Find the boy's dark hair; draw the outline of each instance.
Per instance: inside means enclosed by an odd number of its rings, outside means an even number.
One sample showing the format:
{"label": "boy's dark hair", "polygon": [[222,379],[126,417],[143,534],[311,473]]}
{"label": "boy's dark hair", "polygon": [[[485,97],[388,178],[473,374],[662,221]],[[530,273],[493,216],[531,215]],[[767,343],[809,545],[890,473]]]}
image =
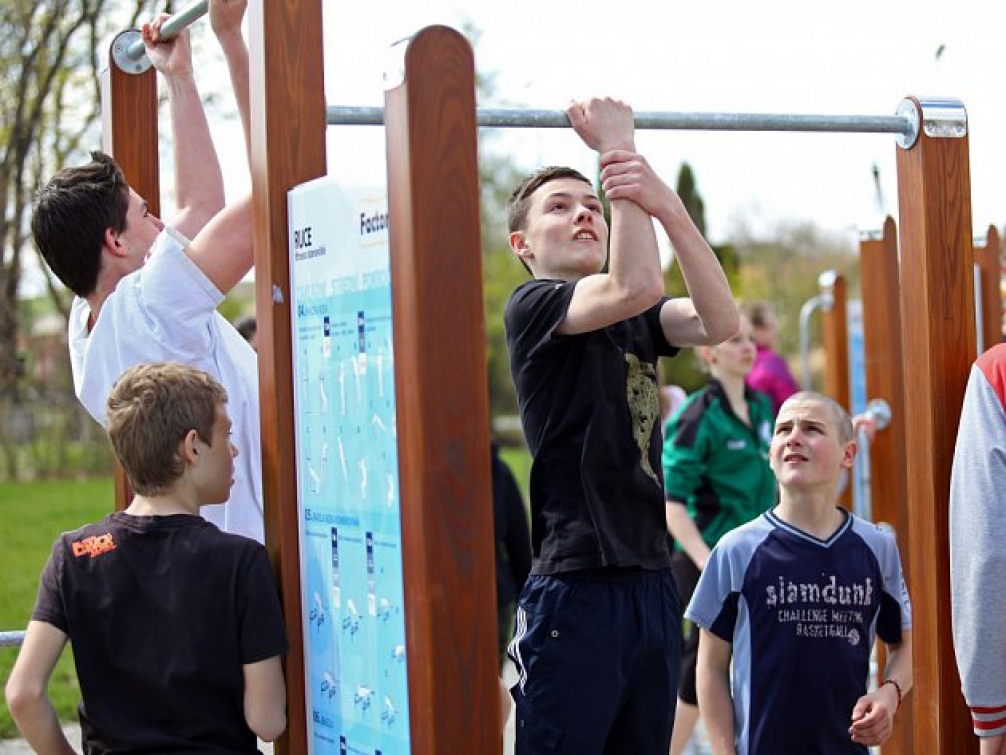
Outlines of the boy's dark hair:
{"label": "boy's dark hair", "polygon": [[86,297],[96,289],[101,260],[100,250],[107,228],[119,233],[126,229],[126,215],[129,203],[129,187],[120,168],[109,155],[96,151],[91,153],[92,161],[86,165],[65,169],[55,174],[37,196],[31,221],[31,229],[36,245],[53,273],[76,295]]}
{"label": "boy's dark hair", "polygon": [[508,227],[510,232],[525,230],[531,197],[538,188],[551,181],[568,178],[579,180],[592,187],[591,181],[578,171],[572,168],[561,166],[550,166],[539,169],[523,179],[513,191],[508,199]]}
{"label": "boy's dark hair", "polygon": [[107,430],[116,456],[122,465],[135,492],[141,495],[157,495],[165,493],[184,471],[184,464],[178,453],[178,445],[191,430],[195,430],[202,441],[211,445],[218,407],[227,401],[227,393],[217,380],[205,372],[174,362],[137,365],[124,372],[111,391],[107,406]]}

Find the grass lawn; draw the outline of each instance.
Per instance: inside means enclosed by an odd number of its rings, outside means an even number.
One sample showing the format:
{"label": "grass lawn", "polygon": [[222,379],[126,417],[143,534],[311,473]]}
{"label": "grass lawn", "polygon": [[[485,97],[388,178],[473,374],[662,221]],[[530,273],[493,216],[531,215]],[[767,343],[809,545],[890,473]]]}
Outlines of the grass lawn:
{"label": "grass lawn", "polygon": [[[48,558],[53,540],[62,532],[75,529],[85,523],[102,517],[113,508],[113,485],[110,477],[87,481],[49,481],[26,483],[0,483],[0,515],[5,533],[4,544],[0,552],[0,631],[24,630],[34,605],[39,575]],[[66,650],[54,672],[48,689],[61,720],[75,720],[79,693],[71,653]],[[2,648],[0,652],[0,686],[5,685],[17,654],[17,648]],[[0,704],[0,739],[19,736],[4,702]]]}
{"label": "grass lawn", "polygon": [[529,506],[528,490],[531,462],[531,457],[526,447],[520,446],[518,447],[501,447],[500,452],[500,457],[511,469],[521,489],[524,499],[525,507]]}
{"label": "grass lawn", "polygon": [[[5,544],[0,553],[0,631],[24,630],[34,604],[40,573],[49,555],[52,542],[59,534],[100,518],[113,509],[113,486],[111,478],[87,481],[50,481],[27,483],[0,483],[0,516],[6,533]],[[71,652],[67,648],[56,668],[49,686],[49,692],[61,720],[75,720],[79,693]],[[501,456],[510,466],[522,490],[526,506],[530,463],[530,456],[525,448],[502,448]],[[0,652],[0,689],[5,684],[17,654],[17,648],[2,648]],[[0,739],[19,736],[5,704],[0,699]]]}

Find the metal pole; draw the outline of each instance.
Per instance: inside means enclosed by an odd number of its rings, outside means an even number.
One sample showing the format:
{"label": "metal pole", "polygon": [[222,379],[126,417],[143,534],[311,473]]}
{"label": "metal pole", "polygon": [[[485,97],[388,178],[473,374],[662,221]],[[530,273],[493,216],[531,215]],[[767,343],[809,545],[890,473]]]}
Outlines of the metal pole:
{"label": "metal pole", "polygon": [[[870,449],[871,443],[866,431],[861,428],[857,431],[857,438],[859,449],[854,461],[858,474],[859,488],[858,505],[855,514],[869,521],[873,521],[871,478],[870,471]],[[864,412],[865,416],[870,417],[873,421],[877,432],[884,430],[891,424],[891,407],[884,399],[873,399],[868,404]]]}
{"label": "metal pole", "polygon": [[[165,39],[171,39],[208,12],[208,0],[197,0],[180,11],[174,14],[163,23],[160,30],[161,36]],[[140,60],[145,54],[145,48],[141,39],[129,45],[125,52],[127,58],[134,61]]]}
{"label": "metal pole", "polygon": [[984,333],[983,288],[982,282],[983,272],[981,266],[976,263],[973,270],[975,299],[975,314],[976,332],[977,354],[981,355],[985,352]]}
{"label": "metal pole", "polygon": [[839,275],[833,270],[826,270],[819,275],[818,282],[821,293],[806,301],[801,308],[799,318],[801,355],[803,386],[803,390],[813,390],[810,363],[810,336],[809,327],[810,319],[815,310],[819,308],[826,312],[830,311],[834,303],[834,288],[836,279]]}
{"label": "metal pole", "polygon": [[[915,134],[918,125],[907,115],[880,116],[734,113],[637,112],[633,115],[637,129],[674,130],[837,132],[866,133],[892,133],[908,138]],[[493,109],[479,108],[477,112],[477,123],[480,127],[525,128],[568,128],[570,124],[566,112],[528,109]],[[379,107],[328,106],[326,115],[327,125],[382,125],[384,121],[384,109]]]}
{"label": "metal pole", "polygon": [[18,647],[22,645],[24,640],[25,635],[25,631],[2,631],[0,634],[0,647]]}
{"label": "metal pole", "polygon": [[813,389],[810,362],[810,338],[809,325],[811,316],[818,308],[830,306],[829,296],[824,295],[816,295],[805,302],[800,309],[799,324],[802,373],[802,389],[809,390]]}

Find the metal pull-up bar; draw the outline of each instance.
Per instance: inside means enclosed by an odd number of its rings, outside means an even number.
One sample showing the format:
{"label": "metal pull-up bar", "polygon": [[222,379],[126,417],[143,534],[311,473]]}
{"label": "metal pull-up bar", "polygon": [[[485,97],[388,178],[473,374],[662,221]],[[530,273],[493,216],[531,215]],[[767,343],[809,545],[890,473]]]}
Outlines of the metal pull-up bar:
{"label": "metal pull-up bar", "polygon": [[[208,12],[208,0],[197,0],[190,5],[169,17],[161,26],[160,33],[164,39],[171,39]],[[145,54],[145,48],[142,40],[131,43],[127,48],[125,54],[130,60],[139,61]]]}
{"label": "metal pull-up bar", "polygon": [[[887,116],[732,113],[648,112],[634,112],[634,121],[636,129],[667,130],[843,132],[864,133],[891,133],[912,139],[917,132],[917,122],[909,115],[896,114]],[[480,108],[476,110],[477,124],[481,127],[520,128],[570,128],[568,116],[562,111],[523,109],[494,109]],[[382,107],[327,106],[327,125],[383,125],[384,112]]]}
{"label": "metal pull-up bar", "polygon": [[[895,115],[836,115],[749,113],[636,112],[634,116],[635,128],[649,130],[674,130],[804,132],[885,133],[896,134],[899,146],[907,148],[914,144],[920,127],[917,109],[909,103],[909,107],[900,107]],[[512,128],[568,128],[570,124],[567,115],[561,111],[526,109],[493,109],[479,108],[476,112],[476,121],[479,127]],[[121,34],[113,48],[113,58],[123,71],[141,74],[150,66],[140,34],[134,30]],[[326,118],[327,125],[383,125],[384,109],[379,107],[327,106]],[[161,28],[163,38],[175,36],[208,11],[208,0],[197,0],[165,21]]]}
{"label": "metal pull-up bar", "polygon": [[[141,74],[148,70],[152,65],[146,55],[141,32],[133,29],[118,33],[112,45],[112,59],[122,71],[132,74]],[[171,39],[208,12],[208,0],[197,0],[173,15],[172,15],[161,25],[160,32],[163,39]]]}

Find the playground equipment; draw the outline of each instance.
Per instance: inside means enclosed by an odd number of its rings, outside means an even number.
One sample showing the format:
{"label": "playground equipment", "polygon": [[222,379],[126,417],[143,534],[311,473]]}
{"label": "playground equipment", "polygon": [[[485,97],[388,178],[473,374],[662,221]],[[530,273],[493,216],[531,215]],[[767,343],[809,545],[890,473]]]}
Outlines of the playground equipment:
{"label": "playground equipment", "polygon": [[[477,183],[475,138],[477,126],[492,119],[474,108],[474,72],[469,44],[454,31],[434,26],[417,34],[403,50],[403,79],[388,90],[382,115],[387,133],[396,358],[409,372],[408,382],[398,373],[402,512],[408,651],[413,753],[486,753],[495,748],[496,690],[491,601],[470,586],[492,584],[488,504],[488,444],[485,431],[470,419],[487,415],[482,356]],[[959,101],[907,98],[896,115],[837,123],[829,116],[793,116],[790,130],[896,133],[902,249],[900,311],[914,313],[903,334],[904,353],[912,355],[913,379],[905,385],[905,416],[907,480],[915,623],[916,687],[912,694],[927,713],[912,719],[915,752],[956,753],[976,751],[952,658],[949,603],[946,504],[953,445],[966,376],[975,352],[967,120]],[[330,123],[321,85],[321,3],[317,0],[257,1],[250,4],[252,80],[252,146],[266,543],[278,572],[292,647],[287,662],[290,725],[277,753],[307,753],[297,512],[292,402],[286,204],[289,189],[325,173],[325,127]],[[158,212],[156,81],[151,71],[133,75],[112,62],[104,80],[105,138],[131,183]],[[723,114],[665,115],[674,128],[766,129],[772,118]],[[528,127],[561,126],[553,114],[539,119],[519,117]]]}
{"label": "playground equipment", "polygon": [[829,312],[835,304],[834,288],[838,274],[832,270],[828,270],[821,273],[818,278],[820,293],[807,300],[801,307],[799,318],[799,325],[801,364],[801,387],[805,390],[812,390],[812,385],[810,358],[810,320],[814,313],[819,310],[825,313]]}

